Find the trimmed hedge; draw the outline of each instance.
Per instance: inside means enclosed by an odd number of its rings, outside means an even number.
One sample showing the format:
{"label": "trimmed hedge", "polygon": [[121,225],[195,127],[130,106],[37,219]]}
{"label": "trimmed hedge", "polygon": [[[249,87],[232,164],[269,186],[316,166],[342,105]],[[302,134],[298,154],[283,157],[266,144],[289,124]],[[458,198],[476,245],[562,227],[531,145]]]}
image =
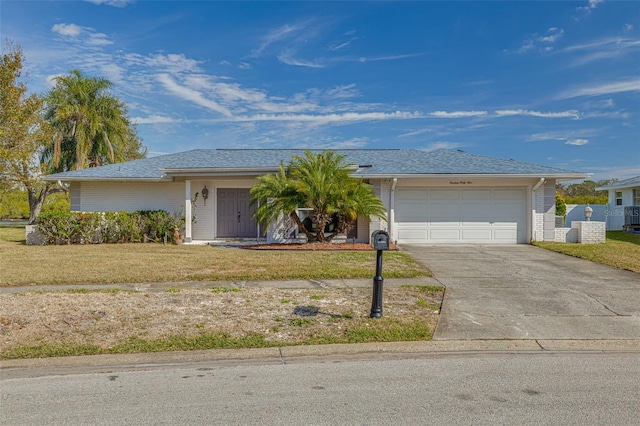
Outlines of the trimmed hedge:
{"label": "trimmed hedge", "polygon": [[53,211],[40,214],[38,221],[38,226],[48,244],[88,244],[111,243],[162,242],[166,237],[167,242],[175,243],[175,229],[181,230],[184,225],[184,216],[177,214],[171,214],[163,210],[153,211],[146,210],[131,212],[65,212]]}

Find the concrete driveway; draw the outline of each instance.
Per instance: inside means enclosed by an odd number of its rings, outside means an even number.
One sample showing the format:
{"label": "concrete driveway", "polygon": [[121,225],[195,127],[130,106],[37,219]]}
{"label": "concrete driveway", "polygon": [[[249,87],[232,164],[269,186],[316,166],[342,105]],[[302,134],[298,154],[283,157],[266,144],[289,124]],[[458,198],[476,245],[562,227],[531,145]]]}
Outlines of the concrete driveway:
{"label": "concrete driveway", "polygon": [[429,269],[446,288],[441,316],[433,340],[537,339],[640,339],[640,274],[605,266],[527,245],[404,245],[403,250]]}

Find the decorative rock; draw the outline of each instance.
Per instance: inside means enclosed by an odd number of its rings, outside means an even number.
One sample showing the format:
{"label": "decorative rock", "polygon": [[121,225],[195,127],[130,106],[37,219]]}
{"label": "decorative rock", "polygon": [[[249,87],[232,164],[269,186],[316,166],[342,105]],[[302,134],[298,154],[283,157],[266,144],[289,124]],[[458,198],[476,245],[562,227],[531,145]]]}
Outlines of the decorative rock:
{"label": "decorative rock", "polygon": [[42,233],[39,229],[38,225],[25,225],[26,239],[26,245],[46,245],[46,239]]}

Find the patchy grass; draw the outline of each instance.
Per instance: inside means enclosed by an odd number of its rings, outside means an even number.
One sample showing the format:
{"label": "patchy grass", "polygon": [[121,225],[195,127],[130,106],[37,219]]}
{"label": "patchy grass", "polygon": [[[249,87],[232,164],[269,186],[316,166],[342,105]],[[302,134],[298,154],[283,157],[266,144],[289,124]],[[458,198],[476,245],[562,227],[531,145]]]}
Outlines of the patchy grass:
{"label": "patchy grass", "polygon": [[[203,281],[234,281],[307,279],[370,278],[375,270],[376,252],[334,251],[263,251],[221,247],[151,244],[115,244],[48,246],[25,246],[24,227],[18,228],[0,227],[0,287],[30,285],[136,283]],[[406,278],[422,276],[429,276],[429,272],[404,253],[388,251],[385,255],[385,278]]]}
{"label": "patchy grass", "polygon": [[[404,286],[385,288],[384,318],[370,319],[371,288],[301,289],[245,288],[227,292],[214,292],[209,289],[183,289],[179,292],[119,292],[85,291],[56,291],[0,294],[0,304],[3,308],[0,317],[0,359],[27,358],[225,348],[255,348],[313,344],[403,341],[429,340],[437,323],[439,307],[443,296],[442,292],[425,292],[419,287]],[[306,306],[316,303],[317,315],[302,317],[293,313],[293,304],[283,304],[281,300],[295,300]]]}
{"label": "patchy grass", "polygon": [[583,244],[567,243],[545,242],[535,242],[534,245],[542,248],[599,263],[640,273],[640,235],[633,234],[621,231],[608,231],[605,244]]}

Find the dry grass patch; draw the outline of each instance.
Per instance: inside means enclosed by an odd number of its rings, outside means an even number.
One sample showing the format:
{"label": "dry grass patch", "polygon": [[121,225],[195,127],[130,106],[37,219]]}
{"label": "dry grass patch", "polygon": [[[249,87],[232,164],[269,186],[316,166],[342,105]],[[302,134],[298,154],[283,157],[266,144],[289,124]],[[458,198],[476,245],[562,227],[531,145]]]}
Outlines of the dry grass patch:
{"label": "dry grass patch", "polygon": [[607,265],[640,273],[640,235],[635,235],[630,233],[619,231],[608,231],[605,244],[583,244],[567,243],[545,242],[535,242],[534,245],[542,248],[585,259],[590,261]]}
{"label": "dry grass patch", "polygon": [[[384,318],[370,320],[371,288],[296,289],[257,288],[176,289],[159,292],[128,292],[109,290],[95,292],[83,290],[8,294],[0,295],[0,304],[3,308],[0,318],[0,358],[57,356],[106,353],[140,352],[218,348],[279,346],[286,345],[380,341],[429,340],[436,324],[443,293],[442,288],[404,286],[386,288],[384,295]],[[293,313],[299,307],[313,307],[319,312],[314,316],[300,316]]]}
{"label": "dry grass patch", "polygon": [[[24,241],[24,228],[0,228],[0,286],[69,284],[140,283],[200,281],[286,280],[293,279],[370,278],[375,270],[375,252],[327,251],[264,251],[205,246],[181,246],[154,244],[116,244],[49,246],[25,246]],[[428,276],[429,272],[404,253],[388,252],[385,256],[384,274],[389,278]]]}

